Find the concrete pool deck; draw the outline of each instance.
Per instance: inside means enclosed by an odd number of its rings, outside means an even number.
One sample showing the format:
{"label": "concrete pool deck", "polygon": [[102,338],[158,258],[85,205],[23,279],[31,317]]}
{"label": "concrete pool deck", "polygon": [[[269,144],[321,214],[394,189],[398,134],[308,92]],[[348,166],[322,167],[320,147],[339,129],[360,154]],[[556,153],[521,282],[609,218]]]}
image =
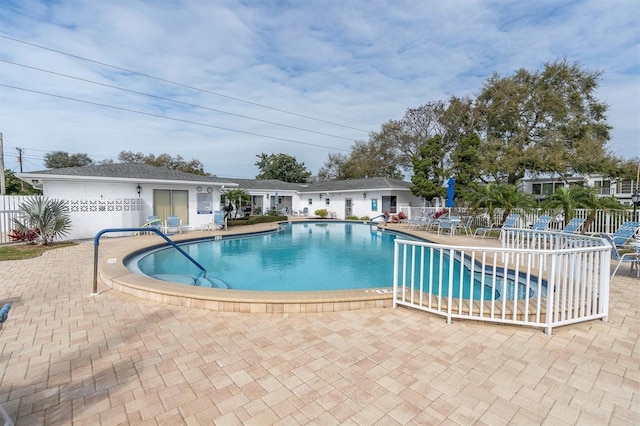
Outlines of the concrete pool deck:
{"label": "concrete pool deck", "polygon": [[[595,321],[554,329],[553,337],[535,329],[461,321],[447,325],[442,318],[415,310],[386,308],[312,313],[257,313],[227,312],[164,304],[127,295],[99,283],[99,295],[91,297],[93,272],[93,242],[84,242],[76,246],[49,251],[35,259],[0,262],[0,304],[9,303],[13,306],[0,334],[0,402],[18,425],[57,424],[220,424],[329,424],[554,424],[640,424],[640,280],[624,265],[612,281],[609,322]],[[148,237],[105,239],[101,244],[101,258]],[[466,245],[496,242],[457,236],[446,240]]]}

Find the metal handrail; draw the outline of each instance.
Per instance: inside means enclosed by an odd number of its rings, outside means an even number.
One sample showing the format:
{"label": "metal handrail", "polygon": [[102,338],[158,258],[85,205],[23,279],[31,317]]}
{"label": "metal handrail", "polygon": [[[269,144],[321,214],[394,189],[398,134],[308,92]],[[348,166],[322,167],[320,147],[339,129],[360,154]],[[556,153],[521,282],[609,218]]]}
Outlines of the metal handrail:
{"label": "metal handrail", "polygon": [[206,277],[207,270],[181,248],[173,241],[167,237],[164,233],[157,229],[156,228],[145,228],[119,228],[103,229],[96,234],[94,238],[94,265],[93,288],[92,296],[98,294],[97,291],[98,257],[99,239],[103,234],[111,232],[154,232],[167,241],[167,243],[175,248],[195,265],[204,273],[202,277]]}

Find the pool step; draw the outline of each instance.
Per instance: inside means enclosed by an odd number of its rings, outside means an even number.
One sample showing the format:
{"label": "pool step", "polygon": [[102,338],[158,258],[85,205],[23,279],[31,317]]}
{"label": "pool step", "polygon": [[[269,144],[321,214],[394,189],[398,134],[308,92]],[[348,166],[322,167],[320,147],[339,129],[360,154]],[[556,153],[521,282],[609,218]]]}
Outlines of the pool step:
{"label": "pool step", "polygon": [[156,279],[180,284],[196,286],[208,288],[219,288],[226,289],[230,288],[226,282],[216,277],[194,277],[182,274],[156,274],[151,276]]}

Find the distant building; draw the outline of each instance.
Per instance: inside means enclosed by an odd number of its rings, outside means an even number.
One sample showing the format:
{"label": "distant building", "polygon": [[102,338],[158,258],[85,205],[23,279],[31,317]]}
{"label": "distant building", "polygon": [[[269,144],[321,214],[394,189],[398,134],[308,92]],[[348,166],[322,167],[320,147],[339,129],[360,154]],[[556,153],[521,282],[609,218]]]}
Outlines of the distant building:
{"label": "distant building", "polygon": [[597,189],[597,195],[601,197],[607,197],[612,196],[625,205],[632,206],[631,197],[638,183],[634,180],[619,180],[608,178],[598,174],[579,176],[568,178],[566,182],[558,178],[546,177],[541,177],[529,179],[523,179],[520,184],[521,190],[531,194],[539,201],[543,200],[548,196],[554,193],[558,187],[580,185]]}

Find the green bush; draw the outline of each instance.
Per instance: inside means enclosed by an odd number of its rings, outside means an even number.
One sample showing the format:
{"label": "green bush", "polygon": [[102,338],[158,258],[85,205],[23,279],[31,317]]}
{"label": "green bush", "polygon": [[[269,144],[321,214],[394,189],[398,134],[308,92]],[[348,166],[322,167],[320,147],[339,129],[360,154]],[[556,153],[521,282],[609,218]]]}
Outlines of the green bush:
{"label": "green bush", "polygon": [[364,216],[360,218],[360,220],[365,221],[369,221],[371,220],[369,216]]}
{"label": "green bush", "polygon": [[315,210],[314,214],[319,217],[324,218],[328,215],[328,213],[327,209],[317,209],[319,210]]}
{"label": "green bush", "polygon": [[360,219],[356,216],[347,216],[346,215],[345,220],[351,220],[356,221],[354,220],[358,220]]}
{"label": "green bush", "polygon": [[285,216],[274,216],[268,215],[266,216],[252,216],[228,220],[228,226],[241,226],[257,224],[262,223],[266,223],[283,221],[287,221],[289,219]]}

